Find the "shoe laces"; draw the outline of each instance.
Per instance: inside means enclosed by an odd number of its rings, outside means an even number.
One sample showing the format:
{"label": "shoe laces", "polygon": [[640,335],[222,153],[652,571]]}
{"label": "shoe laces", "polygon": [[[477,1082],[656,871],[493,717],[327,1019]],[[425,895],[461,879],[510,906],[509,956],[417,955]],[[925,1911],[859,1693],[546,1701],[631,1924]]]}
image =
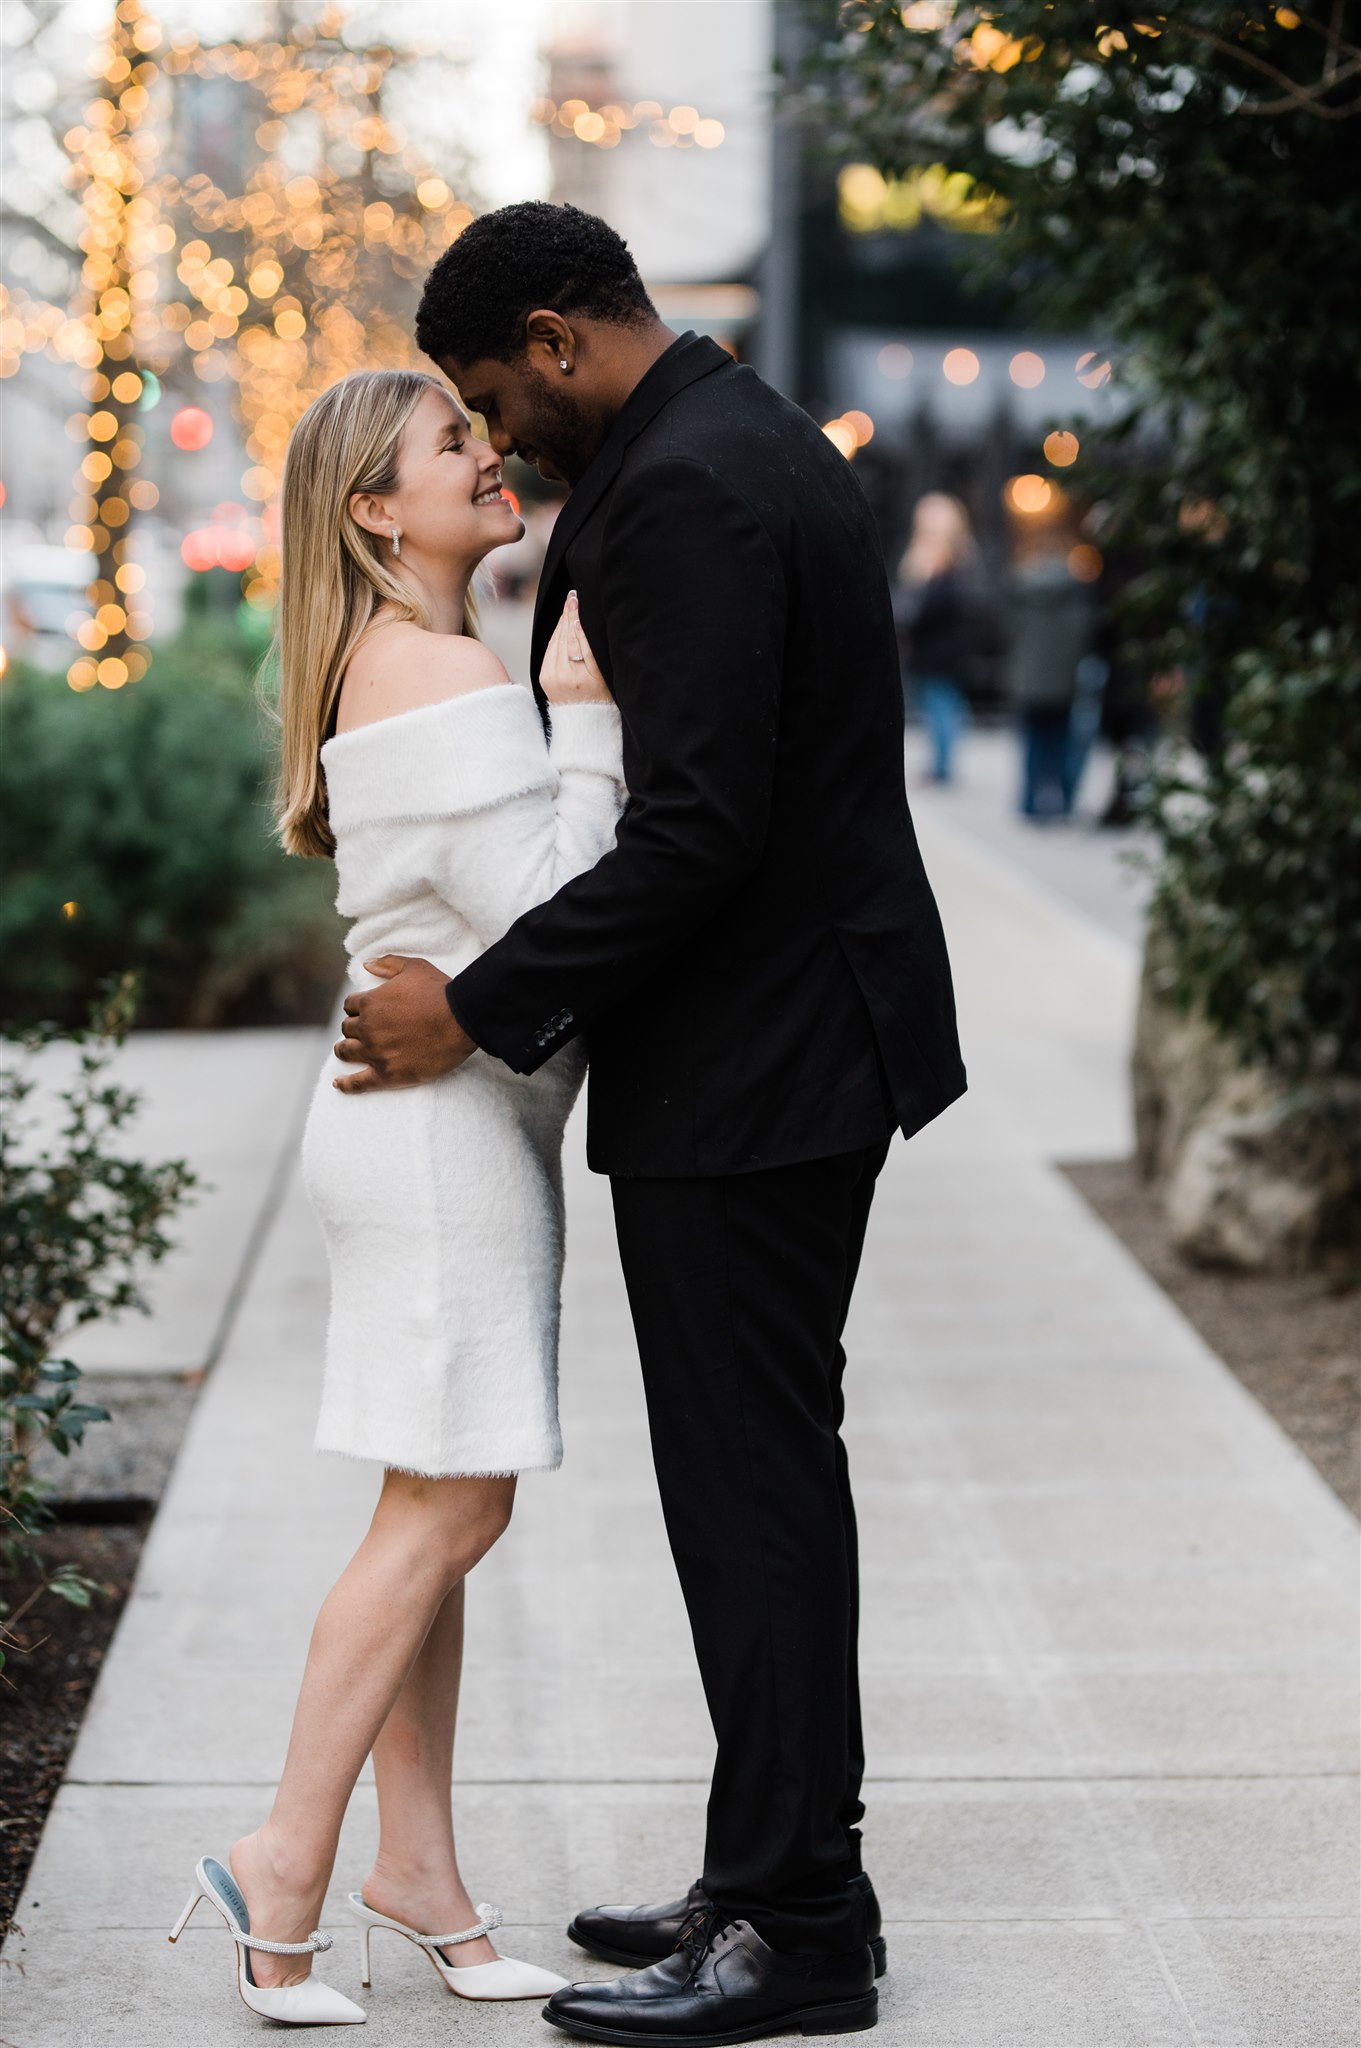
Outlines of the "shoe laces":
{"label": "shoe laces", "polygon": [[710,1901],[692,1909],[681,1924],[673,1953],[684,1953],[688,1960],[692,1979],[698,1971],[710,1949],[727,1924],[727,1917]]}

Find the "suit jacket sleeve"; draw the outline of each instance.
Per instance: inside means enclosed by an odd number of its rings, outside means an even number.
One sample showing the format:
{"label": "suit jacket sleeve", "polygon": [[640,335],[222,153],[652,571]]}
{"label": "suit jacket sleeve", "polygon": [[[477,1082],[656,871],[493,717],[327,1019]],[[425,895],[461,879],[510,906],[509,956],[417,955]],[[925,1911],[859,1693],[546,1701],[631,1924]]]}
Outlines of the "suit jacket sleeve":
{"label": "suit jacket sleeve", "polygon": [[611,852],[536,908],[449,985],[450,1007],[478,1045],[519,1072],[531,1072],[566,1041],[608,1014],[648,972],[706,922],[753,871],[764,847],[771,799],[788,603],[784,574],[769,534],[738,493],[700,462],[670,457],[622,477],[610,497],[600,584],[611,684],[626,727],[630,798]]}

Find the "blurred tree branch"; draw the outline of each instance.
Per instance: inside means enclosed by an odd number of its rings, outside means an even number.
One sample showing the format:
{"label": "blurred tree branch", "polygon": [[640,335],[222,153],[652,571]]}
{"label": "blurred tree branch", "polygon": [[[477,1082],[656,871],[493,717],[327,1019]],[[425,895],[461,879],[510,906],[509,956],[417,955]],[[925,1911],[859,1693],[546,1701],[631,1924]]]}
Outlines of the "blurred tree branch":
{"label": "blurred tree branch", "polygon": [[1343,0],[1335,0],[1331,25],[1309,16],[1297,15],[1298,24],[1321,36],[1327,45],[1319,75],[1314,81],[1300,81],[1260,54],[1196,24],[1165,17],[1155,17],[1151,22],[1135,24],[1148,32],[1162,32],[1193,39],[1269,78],[1281,91],[1276,100],[1243,100],[1236,111],[1249,115],[1272,115],[1298,109],[1328,120],[1342,120],[1361,115],[1361,93],[1339,105],[1325,104],[1325,96],[1361,73],[1361,46],[1343,36],[1340,29],[1344,13]]}

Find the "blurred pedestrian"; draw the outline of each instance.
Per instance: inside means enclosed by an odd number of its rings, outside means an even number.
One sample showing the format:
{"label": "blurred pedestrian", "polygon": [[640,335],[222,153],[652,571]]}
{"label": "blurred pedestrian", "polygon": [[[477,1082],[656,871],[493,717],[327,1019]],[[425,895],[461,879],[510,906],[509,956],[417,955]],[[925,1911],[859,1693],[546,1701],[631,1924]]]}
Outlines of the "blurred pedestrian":
{"label": "blurred pedestrian", "polygon": [[899,568],[894,601],[906,715],[915,705],[929,740],[931,780],[944,785],[953,779],[955,748],[969,717],[965,683],[971,603],[969,583],[975,560],[975,547],[967,509],[956,496],[932,491],[919,499],[914,509],[911,534]]}
{"label": "blurred pedestrian", "polygon": [[1010,630],[1006,674],[1009,695],[1017,713],[1022,747],[1021,813],[1029,818],[1057,818],[1071,815],[1085,748],[1075,730],[1074,714],[1081,684],[1091,677],[1096,628],[1096,608],[1091,590],[1072,572],[1066,534],[1052,528],[1036,536],[1013,568],[1010,593]]}

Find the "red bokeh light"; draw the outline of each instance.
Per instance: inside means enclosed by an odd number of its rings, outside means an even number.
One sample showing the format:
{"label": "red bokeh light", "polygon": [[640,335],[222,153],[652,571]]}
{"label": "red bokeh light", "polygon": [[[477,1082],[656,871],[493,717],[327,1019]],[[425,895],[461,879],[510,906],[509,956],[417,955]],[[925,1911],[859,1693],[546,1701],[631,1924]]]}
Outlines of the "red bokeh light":
{"label": "red bokeh light", "polygon": [[181,557],[191,571],[205,571],[215,566],[217,560],[213,534],[210,529],[199,529],[186,535],[181,545]]}
{"label": "red bokeh light", "polygon": [[180,550],[183,561],[191,571],[202,572],[219,567],[238,574],[250,567],[255,559],[256,545],[252,535],[244,527],[213,524],[192,531],[185,536]]}
{"label": "red bokeh light", "polygon": [[214,427],[211,416],[200,407],[183,407],[173,417],[170,426],[170,436],[175,446],[184,452],[196,452],[206,447],[213,437]]}
{"label": "red bokeh light", "polygon": [[218,529],[218,559],[223,568],[236,573],[242,572],[253,564],[255,556],[255,545],[250,535],[242,530]]}

